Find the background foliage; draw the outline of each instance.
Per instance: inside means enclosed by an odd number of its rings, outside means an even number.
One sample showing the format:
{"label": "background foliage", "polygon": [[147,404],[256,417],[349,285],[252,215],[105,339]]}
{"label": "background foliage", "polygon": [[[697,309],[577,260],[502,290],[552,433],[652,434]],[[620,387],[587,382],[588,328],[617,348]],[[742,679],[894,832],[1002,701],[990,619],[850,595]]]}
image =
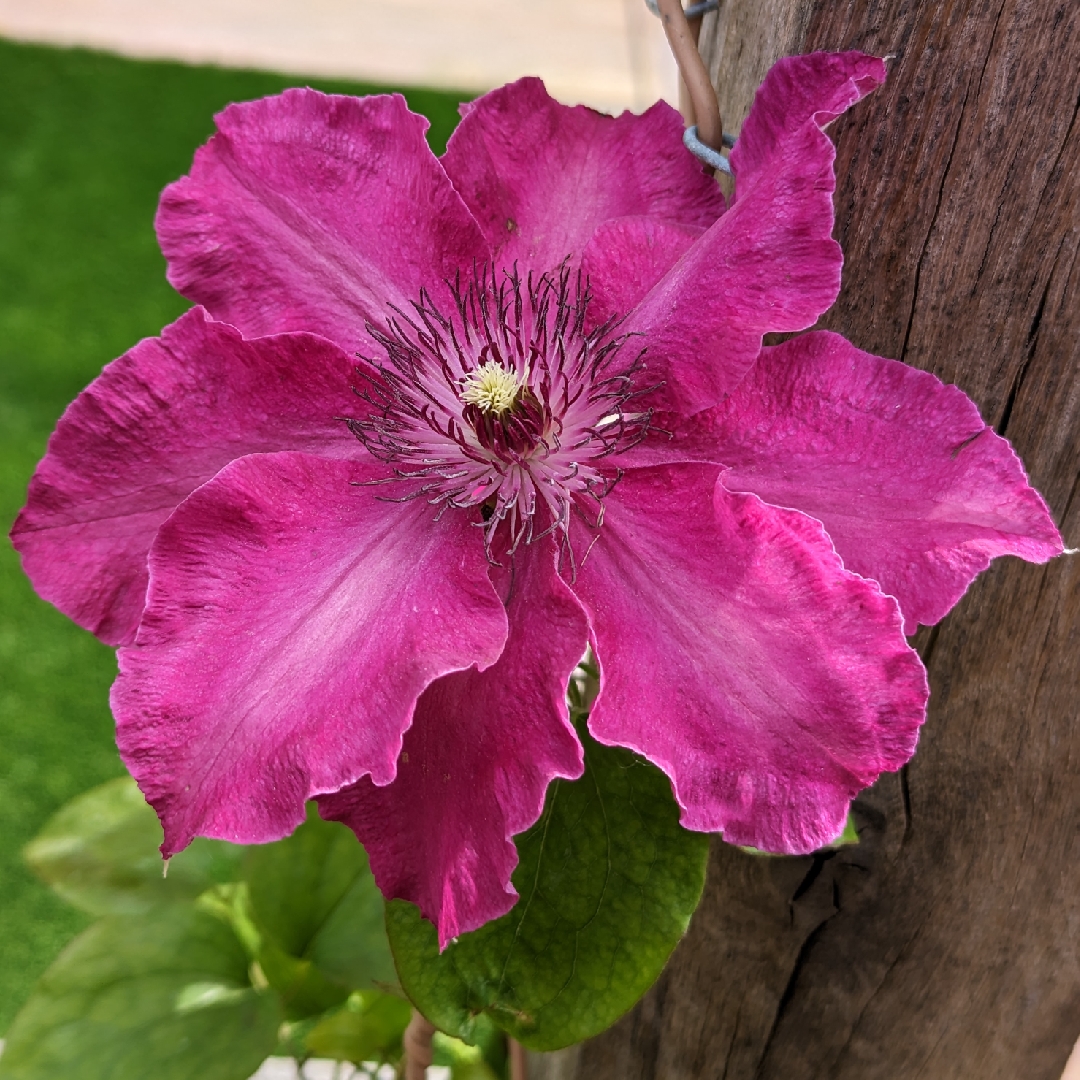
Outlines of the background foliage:
{"label": "background foliage", "polygon": [[[187,170],[193,151],[212,132],[212,114],[230,101],[261,96],[304,82],[324,90],[363,93],[373,88],[344,83],[174,64],[137,62],[79,50],[56,50],[0,42],[0,520],[7,531],[25,496],[25,485],[64,406],[109,362],[141,337],[154,334],[189,306],[167,286],[151,223],[161,187]],[[0,1033],[5,1030],[36,979],[89,916],[64,904],[24,868],[18,852],[59,806],[91,786],[124,772],[115,752],[106,695],[115,671],[114,654],[35,597],[8,542],[0,542]],[[411,107],[432,119],[431,143],[440,152],[457,119],[458,94],[406,90]]]}
{"label": "background foliage", "polygon": [[46,971],[11,1024],[0,1064],[1,1080],[145,1080],[247,1080],[267,1056],[330,1057],[372,1070],[399,1060],[412,1003],[442,1030],[435,1043],[436,1063],[451,1066],[451,1080],[497,1080],[506,1076],[506,1031],[534,1049],[554,1049],[597,1034],[628,1010],[655,979],[686,929],[703,887],[709,839],[682,829],[668,780],[658,769],[624,749],[599,746],[584,730],[585,713],[574,708],[587,759],[584,777],[551,784],[540,820],[516,839],[520,860],[512,878],[520,898],[510,913],[454,940],[440,955],[435,928],[410,904],[394,900],[387,917],[363,849],[345,825],[321,820],[311,803],[306,820],[289,838],[249,848],[201,838],[173,858],[162,874],[160,824],[129,776],[106,781],[60,809],[23,851],[28,864],[63,900],[99,919],[67,945]]}
{"label": "background foliage", "polygon": [[[99,919],[69,943],[46,971],[9,1028],[0,1066],[2,1080],[146,1080],[248,1080],[268,1055],[334,1057],[363,1067],[360,1076],[399,1058],[411,1008],[398,987],[383,920],[383,904],[363,850],[346,826],[321,820],[313,810],[290,838],[249,849],[203,838],[175,856],[165,877],[157,850],[162,840],[161,826],[129,777],[120,777],[86,792],[55,814],[24,852],[31,868],[70,904]],[[437,1063],[451,1066],[451,1080],[496,1080],[504,1074],[505,1042],[489,1022],[468,1045],[443,1035],[436,1047]]]}

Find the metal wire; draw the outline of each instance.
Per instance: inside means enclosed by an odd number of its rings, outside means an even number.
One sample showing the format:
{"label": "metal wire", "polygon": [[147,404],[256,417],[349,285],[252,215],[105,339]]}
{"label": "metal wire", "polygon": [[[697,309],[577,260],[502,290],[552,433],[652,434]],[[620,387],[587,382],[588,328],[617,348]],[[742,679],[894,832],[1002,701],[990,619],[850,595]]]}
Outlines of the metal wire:
{"label": "metal wire", "polygon": [[[700,141],[697,134],[697,126],[693,125],[684,130],[683,141],[687,149],[707,165],[716,170],[732,175],[732,168],[727,158],[718,151],[713,149]],[[734,138],[725,133],[723,137],[724,145],[729,147],[734,144]]]}
{"label": "metal wire", "polygon": [[731,175],[732,170],[727,158],[719,151],[723,147],[731,148],[734,144],[734,137],[722,132],[722,123],[715,92],[697,48],[697,34],[689,26],[687,20],[719,7],[719,0],[704,0],[685,9],[681,8],[681,0],[668,0],[661,9],[659,0],[644,0],[649,9],[664,21],[667,37],[691,101],[691,112],[687,119],[697,118],[698,122],[704,124],[708,143],[699,136],[698,124],[693,124],[684,131],[684,144],[689,151],[711,168]]}
{"label": "metal wire", "polygon": [[[685,16],[689,19],[696,18],[719,8],[720,4],[720,0],[701,0],[703,1],[692,5],[684,10]],[[652,13],[659,17],[661,14],[656,0],[645,0],[647,6]]]}

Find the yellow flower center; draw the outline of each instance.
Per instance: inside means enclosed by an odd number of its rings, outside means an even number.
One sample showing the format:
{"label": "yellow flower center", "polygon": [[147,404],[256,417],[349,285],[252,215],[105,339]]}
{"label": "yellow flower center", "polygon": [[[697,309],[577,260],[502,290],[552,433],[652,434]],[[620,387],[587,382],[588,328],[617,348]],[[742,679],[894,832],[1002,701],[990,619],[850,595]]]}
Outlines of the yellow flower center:
{"label": "yellow flower center", "polygon": [[513,407],[523,383],[522,379],[514,372],[508,370],[495,361],[487,361],[461,380],[460,398],[463,402],[477,406],[484,413],[499,416],[507,412]]}

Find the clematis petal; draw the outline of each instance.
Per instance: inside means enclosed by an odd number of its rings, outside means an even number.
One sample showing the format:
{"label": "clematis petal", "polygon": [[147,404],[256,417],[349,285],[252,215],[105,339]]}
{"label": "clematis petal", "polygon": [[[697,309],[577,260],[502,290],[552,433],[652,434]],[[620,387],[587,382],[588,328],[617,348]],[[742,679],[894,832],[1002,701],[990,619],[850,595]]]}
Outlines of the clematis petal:
{"label": "clematis petal", "polygon": [[756,93],[753,105],[730,154],[730,160],[735,178],[735,200],[747,192],[768,172],[783,167],[789,141],[808,123],[823,129],[859,100],[884,83],[887,73],[884,59],[852,51],[842,53],[822,52],[782,58],[774,64]]}
{"label": "clematis petal", "polygon": [[753,492],[769,503],[795,508],[821,520],[849,570],[874,579],[899,600],[907,634],[941,620],[994,557],[1009,554],[1042,563],[1063,551],[1063,543],[1041,497],[1030,487],[1021,463],[1008,443],[984,423],[974,403],[958,388],[946,385],[931,374],[860,351],[836,333],[813,332],[764,351],[745,381],[723,405],[700,415],[661,452],[689,451],[731,467],[721,481],[729,490]]}
{"label": "clematis petal", "polygon": [[482,538],[466,514],[448,514],[438,523],[422,498],[396,504],[378,498],[385,488],[367,486],[386,472],[372,462],[332,461],[292,452],[239,458],[186,500],[159,531],[150,556],[151,584],[136,643],[119,651],[120,674],[111,696],[121,755],[165,826],[164,855],[170,856],[199,834],[243,843],[273,840],[288,834],[303,820],[305,799],[370,776],[380,785],[390,782],[417,697],[436,677],[477,664],[485,669],[499,658],[506,636],[505,610],[490,583]]}
{"label": "clematis petal", "polygon": [[426,119],[411,113],[400,95],[355,98],[293,88],[278,96],[230,106],[217,116],[218,132],[197,154],[190,174],[164,190],[156,221],[159,242],[169,264],[168,279],[182,293],[251,336],[297,329],[321,333],[351,351],[370,345],[364,322],[385,319],[388,302],[406,309],[423,287],[439,293],[459,269],[489,259],[489,247],[425,141]]}
{"label": "clematis petal", "polygon": [[[833,302],[839,291],[842,254],[832,235],[835,149],[821,127],[884,79],[884,64],[854,52],[822,60],[820,56],[787,58],[765,79],[746,123],[755,150],[743,175],[739,156],[732,151],[738,197],[732,206],[648,293],[626,322],[626,330],[641,334],[648,351],[649,371],[665,384],[650,403],[686,415],[714,405],[736,386],[757,358],[764,333],[808,329]],[[611,256],[593,264],[611,273],[633,274],[636,263],[624,255],[621,267]],[[609,287],[602,275],[593,274],[593,288],[602,295]],[[788,83],[802,79],[800,94],[788,93]]]}
{"label": "clematis petal", "polygon": [[638,216],[614,219],[601,225],[592,236],[583,253],[582,265],[590,283],[590,300],[588,316],[590,327],[599,325],[611,318],[618,318],[637,307],[648,293],[693,245],[703,233],[703,229],[670,224],[651,218]]}
{"label": "clematis petal", "polygon": [[778,852],[806,853],[838,836],[851,798],[883,771],[899,768],[913,753],[928,694],[925,671],[903,637],[897,604],[874,584],[844,570],[820,524],[803,514],[770,506],[751,495],[730,493],[717,480],[720,469],[700,463],[630,470],[608,496],[599,538],[580,570],[575,590],[587,607],[601,669],[601,690],[589,726],[599,741],[633,747],[670,776],[686,828],[722,832],[728,841]]}
{"label": "clematis petal", "polygon": [[327,456],[358,456],[362,451],[337,417],[356,414],[361,403],[350,391],[356,361],[328,341],[306,334],[245,341],[233,327],[212,321],[197,307],[152,339],[146,339],[110,365],[65,411],[29,487],[28,501],[12,529],[12,539],[39,594],[110,645],[131,642],[142,612],[147,583],[146,556],[158,527],[182,499],[230,461],[245,454],[285,449],[308,450]]}
{"label": "clematis petal", "polygon": [[648,215],[669,223],[697,227],[710,226],[725,209],[720,189],[682,145],[682,122],[676,110],[661,101],[639,116],[626,112],[614,118],[581,106],[567,107],[553,100],[538,78],[525,78],[491,92],[462,109],[463,119],[451,137],[442,161],[447,173],[481,226],[499,264],[509,266],[517,260],[540,271],[551,270],[569,256],[575,263],[595,229],[608,219],[630,215]]}
{"label": "clematis petal", "polygon": [[542,812],[546,788],[553,777],[579,777],[583,768],[583,751],[568,718],[565,700],[567,680],[585,650],[588,626],[580,605],[555,573],[552,549],[545,543],[519,551],[507,606],[510,630],[505,650],[496,664],[481,673],[474,669],[444,676],[430,685],[419,699],[412,727],[406,733],[395,781],[379,788],[367,778],[343,791],[318,798],[322,815],[348,823],[366,847],[377,882],[385,896],[411,900],[438,929],[440,945],[509,911],[517,896],[509,880],[518,858],[511,837],[532,825]]}

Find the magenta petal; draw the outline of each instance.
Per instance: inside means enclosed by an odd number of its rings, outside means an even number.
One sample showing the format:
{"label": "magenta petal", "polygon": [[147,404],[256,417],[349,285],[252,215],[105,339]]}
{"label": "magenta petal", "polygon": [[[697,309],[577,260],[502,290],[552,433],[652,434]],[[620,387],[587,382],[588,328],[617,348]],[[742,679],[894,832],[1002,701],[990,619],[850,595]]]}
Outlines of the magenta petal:
{"label": "magenta petal", "polygon": [[385,319],[388,301],[404,308],[426,287],[438,294],[459,269],[490,258],[486,242],[425,141],[426,119],[410,113],[400,95],[359,98],[323,94],[309,89],[291,89],[278,96],[230,106],[216,117],[219,133],[197,153],[190,175],[165,188],[156,220],[159,242],[169,264],[169,280],[178,290],[251,336],[291,330],[317,331],[352,351],[367,341],[365,322]]}
{"label": "magenta petal", "polygon": [[607,116],[582,106],[566,107],[551,98],[538,78],[525,78],[493,91],[462,109],[463,117],[442,160],[447,173],[481,226],[498,262],[505,267],[517,260],[544,272],[570,257],[576,260],[597,227],[610,218],[646,214],[669,223],[698,227],[709,226],[725,209],[719,188],[682,145],[682,121],[675,110],[660,101],[642,115]]}
{"label": "magenta petal", "polygon": [[441,948],[455,937],[507,912],[518,897],[509,880],[518,858],[511,837],[534,824],[541,812],[548,783],[555,777],[577,778],[583,770],[583,751],[569,721],[565,700],[568,678],[586,649],[588,626],[580,605],[555,573],[552,548],[539,543],[518,553],[508,607],[509,637],[500,661],[484,672],[471,670],[448,675],[431,684],[419,699],[412,728],[406,733],[395,781],[383,788],[366,779],[343,791],[318,799],[323,816],[348,823],[366,847],[378,885],[388,898],[402,898],[418,904],[423,915],[437,926]]}
{"label": "magenta petal", "polygon": [[590,325],[598,325],[613,317],[619,317],[634,309],[657,283],[693,245],[702,234],[702,229],[670,224],[649,217],[626,217],[606,222],[596,230],[585,249],[582,263],[589,280],[591,301],[588,311]]}
{"label": "magenta petal", "polygon": [[819,522],[798,513],[769,506],[754,496],[730,493],[717,483],[719,468],[698,463],[630,470],[607,498],[601,535],[580,570],[575,590],[587,605],[601,668],[601,690],[589,727],[602,742],[630,746],[662,768],[672,780],[687,828],[722,832],[728,841],[778,852],[805,853],[833,839],[841,832],[850,799],[883,771],[899,768],[913,753],[928,694],[924,669],[903,637],[897,604],[874,584],[844,570]]}
{"label": "magenta petal", "polygon": [[763,175],[782,166],[790,141],[808,124],[823,128],[864,96],[884,83],[887,75],[885,62],[880,58],[852,51],[844,53],[823,52],[782,58],[773,65],[757,92],[750,112],[729,157],[736,179],[736,200],[756,184]]}
{"label": "magenta petal", "polygon": [[330,342],[310,335],[281,336],[245,342],[233,327],[212,322],[197,308],[111,364],[67,409],[30,484],[27,504],[12,529],[12,539],[39,594],[111,645],[132,641],[143,607],[147,582],[146,556],[158,527],[182,499],[234,458],[251,453],[285,449],[308,450],[327,456],[358,456],[362,451],[337,416],[355,414],[360,401],[350,392],[356,362]]}
{"label": "magenta petal", "polygon": [[[651,403],[686,415],[714,405],[737,385],[758,355],[764,333],[808,329],[833,302],[839,292],[842,252],[832,237],[835,148],[820,127],[877,84],[862,70],[872,63],[860,53],[831,57],[819,55],[781,60],[779,77],[768,76],[745,125],[757,150],[751,154],[751,167],[740,173],[739,155],[732,151],[738,197],[732,207],[655,286],[629,318],[625,329],[643,334],[650,374],[665,383]],[[786,92],[786,86],[802,72],[807,80],[798,94]],[[592,281],[600,294],[608,287],[604,280]],[[782,124],[773,114],[782,111]]]}
{"label": "magenta petal", "polygon": [[1042,499],[1029,485],[1023,467],[1010,445],[983,422],[974,403],[959,389],[901,363],[861,352],[836,333],[814,332],[766,350],[745,381],[725,403],[695,419],[692,430],[671,445],[677,451],[681,443],[731,467],[721,481],[730,490],[754,492],[767,502],[800,510],[821,520],[848,569],[876,580],[901,603],[907,634],[942,619],[992,558],[1010,553],[1040,564],[1063,551],[1062,541]]}
{"label": "magenta petal", "polygon": [[329,461],[296,452],[241,458],[191,495],[160,530],[150,556],[151,584],[136,644],[119,651],[120,674],[111,696],[121,756],[163,821],[166,857],[200,834],[242,843],[270,841],[288,834],[303,818],[306,798],[338,789],[369,773],[380,785],[390,782],[417,697],[436,677],[477,664],[484,668],[497,661],[506,637],[506,615],[489,579],[482,537],[465,513],[447,514],[439,523],[425,500],[388,503],[370,483],[386,471],[367,462]]}

